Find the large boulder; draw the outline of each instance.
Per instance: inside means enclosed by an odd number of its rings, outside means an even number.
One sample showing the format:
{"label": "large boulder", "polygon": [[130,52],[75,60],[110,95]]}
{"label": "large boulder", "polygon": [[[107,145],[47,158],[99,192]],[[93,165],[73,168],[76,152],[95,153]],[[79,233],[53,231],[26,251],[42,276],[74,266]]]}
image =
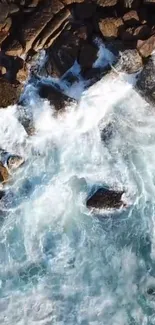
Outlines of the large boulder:
{"label": "large boulder", "polygon": [[154,56],[149,58],[147,63],[145,65],[142,71],[139,76],[137,84],[138,89],[140,89],[141,90],[143,95],[148,97],[151,101],[155,102],[155,58]]}
{"label": "large boulder", "polygon": [[124,192],[122,191],[117,191],[109,189],[104,188],[100,188],[89,198],[87,200],[86,204],[88,208],[103,209],[117,209],[123,206],[122,196]]}
{"label": "large boulder", "polygon": [[52,85],[51,84],[47,84],[40,82],[38,85],[38,92],[40,97],[44,99],[48,99],[51,105],[54,106],[55,110],[57,111],[65,109],[65,107],[74,103],[75,103],[75,100],[64,94],[58,89]]}

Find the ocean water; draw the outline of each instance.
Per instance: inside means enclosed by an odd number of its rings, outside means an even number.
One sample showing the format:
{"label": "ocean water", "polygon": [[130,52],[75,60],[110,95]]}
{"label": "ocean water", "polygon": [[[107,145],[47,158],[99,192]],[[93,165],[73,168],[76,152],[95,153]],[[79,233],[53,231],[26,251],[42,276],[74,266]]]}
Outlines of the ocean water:
{"label": "ocean water", "polygon": [[[13,106],[0,110],[0,146],[9,152],[21,155],[25,158],[25,163],[17,172],[10,175],[10,181],[6,188],[6,195],[0,205],[0,324],[5,325],[140,325],[155,325],[155,297],[148,294],[148,288],[155,288],[155,121],[155,111],[133,88],[134,78],[129,78],[125,75],[112,73],[85,91],[81,82],[69,90],[80,97],[78,104],[66,108],[66,112],[55,118],[52,108],[48,102],[37,97],[32,85],[27,85],[27,93],[30,98],[27,109],[33,117],[36,131],[34,135],[29,138],[17,118],[19,107]],[[86,207],[86,199],[94,186],[104,185],[125,191],[124,199],[128,205],[125,209],[91,212]],[[110,123],[113,131],[106,142],[101,140],[101,131]]]}

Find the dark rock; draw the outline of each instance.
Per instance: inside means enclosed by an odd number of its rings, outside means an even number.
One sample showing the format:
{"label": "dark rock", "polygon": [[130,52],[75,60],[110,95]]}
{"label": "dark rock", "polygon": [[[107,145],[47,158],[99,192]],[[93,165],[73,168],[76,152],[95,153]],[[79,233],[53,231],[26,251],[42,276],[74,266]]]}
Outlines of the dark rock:
{"label": "dark rock", "polygon": [[149,61],[145,64],[143,69],[139,76],[137,84],[138,89],[140,89],[141,90],[143,95],[148,97],[150,100],[154,102],[155,100],[155,59],[152,57],[151,57],[147,60]]}
{"label": "dark rock", "polygon": [[65,72],[71,68],[77,58],[80,44],[81,41],[79,37],[74,33],[70,31],[64,31],[57,40],[56,40],[51,49],[49,49],[48,54],[49,59],[48,60],[51,67],[52,75],[59,77],[61,77]]}
{"label": "dark rock", "polygon": [[115,133],[115,129],[113,123],[109,122],[101,131],[101,140],[106,144],[108,144],[111,139]]}
{"label": "dark rock", "polygon": [[[4,197],[5,193],[3,190],[0,190],[0,200]],[[0,216],[1,214],[1,209],[0,211]]]}
{"label": "dark rock", "polygon": [[146,57],[145,58],[151,55],[153,51],[155,48],[155,35],[152,35],[151,37],[146,40],[138,40],[137,45],[137,49],[142,56],[142,57]]}
{"label": "dark rock", "polygon": [[120,18],[116,18],[112,17],[110,18],[105,18],[100,20],[99,24],[99,28],[102,34],[105,38],[117,38],[120,32],[123,27],[123,20]]}
{"label": "dark rock", "polygon": [[84,43],[81,47],[79,53],[78,59],[78,63],[80,64],[82,69],[87,69],[91,68],[94,62],[96,61],[97,57],[98,48],[95,45],[87,43]]}
{"label": "dark rock", "polygon": [[68,105],[75,103],[75,100],[64,94],[59,90],[53,86],[48,84],[44,84],[40,82],[38,85],[39,90],[38,92],[40,97],[49,100],[51,105],[53,105],[56,111],[62,110],[63,109]]}
{"label": "dark rock", "polygon": [[7,45],[5,49],[5,53],[8,55],[13,56],[21,56],[24,52],[23,46],[21,44],[17,39],[12,39]]}
{"label": "dark rock", "polygon": [[80,4],[76,4],[74,9],[76,17],[78,18],[76,19],[80,19],[82,20],[91,18],[95,13],[96,7],[94,3],[88,2],[84,2]]}
{"label": "dark rock", "polygon": [[121,33],[121,37],[123,41],[132,41],[140,39],[138,40],[144,40],[148,38],[151,32],[151,30],[149,26],[145,25],[143,25],[136,27],[137,28],[133,27],[127,28],[126,30]]}
{"label": "dark rock", "polygon": [[150,288],[148,289],[147,290],[147,294],[155,296],[155,288]]}
{"label": "dark rock", "polygon": [[88,208],[94,208],[101,209],[103,208],[108,209],[119,208],[122,206],[123,206],[122,196],[124,192],[122,191],[117,191],[111,190],[104,188],[100,188],[89,198],[87,200],[86,204]]}
{"label": "dark rock", "polygon": [[155,4],[155,0],[143,0],[144,4],[145,4],[148,5],[146,4],[150,5]]}
{"label": "dark rock", "polygon": [[8,81],[2,78],[0,78],[0,107],[3,108],[8,107],[6,106],[12,105],[18,102],[19,97],[22,89],[20,85],[12,84]]}

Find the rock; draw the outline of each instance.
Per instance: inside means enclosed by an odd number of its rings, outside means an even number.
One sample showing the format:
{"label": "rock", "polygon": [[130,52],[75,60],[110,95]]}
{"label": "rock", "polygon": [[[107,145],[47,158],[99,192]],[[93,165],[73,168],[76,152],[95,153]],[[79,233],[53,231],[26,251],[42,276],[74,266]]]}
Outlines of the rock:
{"label": "rock", "polygon": [[122,18],[125,24],[126,25],[130,27],[135,26],[140,24],[140,20],[137,12],[138,11],[132,10],[128,12],[122,17],[124,18]]}
{"label": "rock", "polygon": [[20,56],[22,55],[24,51],[22,46],[20,42],[18,40],[14,39],[13,40],[9,42],[9,43],[5,49],[5,53],[8,55],[13,56]]}
{"label": "rock", "polygon": [[90,2],[84,3],[86,2],[80,4],[76,4],[74,9],[75,15],[77,18],[78,19],[82,20],[86,19],[90,19],[95,14],[96,8],[95,4]]}
{"label": "rock", "polygon": [[125,50],[125,51],[121,53],[121,56],[118,62],[115,67],[117,71],[121,71],[126,72],[130,74],[138,72],[141,68],[142,70],[143,64],[142,57],[141,57],[136,49],[133,49],[129,50]]}
{"label": "rock", "polygon": [[108,7],[115,6],[118,2],[118,0],[97,0],[97,5],[104,7]]}
{"label": "rock", "polygon": [[7,161],[7,165],[10,170],[13,170],[19,168],[22,164],[23,166],[24,160],[21,156],[15,155],[9,155]]}
{"label": "rock", "polygon": [[141,56],[146,58],[146,57],[150,56],[155,48],[155,35],[152,35],[151,37],[146,40],[138,40],[137,45],[137,49],[141,55]]}
{"label": "rock", "polygon": [[102,34],[105,38],[117,38],[120,33],[120,29],[121,30],[123,26],[123,22],[121,18],[103,18],[105,19],[101,19],[99,23],[99,28]]}
{"label": "rock", "polygon": [[136,27],[137,28],[133,27],[127,28],[121,35],[121,37],[123,41],[138,40],[138,39],[140,40],[144,40],[148,38],[150,34],[151,30],[149,26],[145,25],[143,25]]}
{"label": "rock", "polygon": [[8,81],[2,78],[0,78],[0,107],[2,108],[6,108],[7,106],[15,104],[18,100],[21,92],[21,86],[19,85],[12,84]]}
{"label": "rock", "polygon": [[78,55],[80,43],[81,41],[77,34],[76,33],[66,30],[57,38],[50,50],[49,48],[48,55],[48,67],[50,64],[51,68],[51,75],[58,76],[56,77],[61,77],[64,73],[72,67]]}
{"label": "rock", "polygon": [[53,0],[52,2],[49,0],[45,0],[43,6],[38,8],[34,13],[33,15],[33,19],[30,17],[23,25],[23,41],[25,45],[25,53],[26,53],[33,47],[32,45],[35,40],[43,30],[53,17],[56,14],[61,10],[63,9],[64,5],[58,0]]}
{"label": "rock", "polygon": [[113,123],[109,122],[102,130],[101,128],[101,140],[106,144],[108,144],[111,139],[115,134],[115,129],[116,131],[115,125],[114,127]]}
{"label": "rock", "polygon": [[1,162],[0,163],[0,182],[2,183],[8,181],[9,175],[8,170],[7,172],[6,166],[5,168]]}
{"label": "rock", "polygon": [[143,95],[148,97],[149,99],[150,100],[154,102],[155,100],[155,57],[151,57],[147,60],[149,61],[145,64],[143,69],[139,76],[137,84],[138,89],[140,89],[141,90]]}
{"label": "rock", "polygon": [[80,64],[82,69],[87,69],[91,68],[94,62],[96,61],[97,57],[98,48],[95,45],[87,43],[84,43],[81,47],[79,53],[78,59],[78,63]]}
{"label": "rock", "polygon": [[84,1],[82,0],[62,0],[62,2],[65,6],[68,5],[75,3],[81,3]]}
{"label": "rock", "polygon": [[12,20],[11,17],[9,17],[4,21],[3,26],[2,28],[1,26],[1,32],[8,32],[10,29],[12,24]]}
{"label": "rock", "polygon": [[122,191],[117,191],[111,190],[104,188],[100,188],[89,198],[87,200],[86,204],[88,208],[103,209],[116,209],[121,207],[122,206],[123,206],[122,196],[124,192]]}
{"label": "rock", "polygon": [[46,84],[42,84],[44,83],[39,82],[38,87],[39,88],[38,92],[40,97],[49,100],[51,105],[53,105],[56,111],[62,110],[63,109],[68,105],[75,103],[75,100],[64,94],[59,90],[52,85]]}
{"label": "rock", "polygon": [[[4,191],[0,190],[0,200],[4,197],[5,193]],[[1,209],[0,211],[0,217],[1,215]]]}
{"label": "rock", "polygon": [[[64,27],[63,28],[64,24],[62,23],[66,23],[66,21],[70,15],[70,10],[66,9],[64,9],[57,15],[52,19],[44,29],[40,35],[38,40],[37,41],[33,43],[33,49],[36,51],[38,51],[42,49],[43,48],[51,46],[54,41],[62,31]],[[45,46],[46,44],[47,41],[47,46]]]}

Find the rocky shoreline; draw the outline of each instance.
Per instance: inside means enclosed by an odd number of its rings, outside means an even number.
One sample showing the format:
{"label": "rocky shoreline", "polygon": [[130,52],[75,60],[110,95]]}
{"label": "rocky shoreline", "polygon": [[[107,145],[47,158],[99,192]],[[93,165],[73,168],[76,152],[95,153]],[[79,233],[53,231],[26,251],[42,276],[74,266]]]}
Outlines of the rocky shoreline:
{"label": "rocky shoreline", "polygon": [[[98,0],[86,1],[80,0],[76,1],[68,0],[5,0],[0,2],[0,107],[4,108],[17,103],[21,109],[25,104],[21,97],[26,80],[29,80],[36,85],[38,94],[41,98],[48,99],[57,112],[63,110],[66,104],[75,102],[75,99],[71,98],[63,93],[63,91],[54,85],[43,84],[41,80],[42,76],[55,78],[58,80],[65,80],[71,85],[78,81],[75,74],[69,71],[76,61],[80,68],[80,73],[83,79],[88,82],[88,86],[92,84],[111,71],[111,65],[108,63],[98,68],[94,64],[98,56],[99,47],[96,40],[100,40],[104,44],[105,48],[113,53],[115,58],[113,63],[117,72],[123,71],[130,74],[139,72],[137,83],[137,87],[149,100],[154,102],[155,98],[154,85],[154,73],[155,69],[154,60],[151,55],[155,48],[155,0]],[[121,197],[122,193],[112,192],[112,190],[107,190],[97,202],[102,208],[104,197],[106,197],[106,207],[110,206],[119,207],[122,205]],[[9,177],[9,168],[7,159],[6,166],[1,161],[0,170],[0,182],[5,183]],[[41,67],[37,65],[36,60],[41,50],[45,50],[45,59]],[[28,135],[33,134],[33,125],[30,125],[32,121],[26,120],[23,123]],[[23,162],[22,158],[12,154],[11,156],[17,169]],[[109,133],[103,133],[103,139]]]}

